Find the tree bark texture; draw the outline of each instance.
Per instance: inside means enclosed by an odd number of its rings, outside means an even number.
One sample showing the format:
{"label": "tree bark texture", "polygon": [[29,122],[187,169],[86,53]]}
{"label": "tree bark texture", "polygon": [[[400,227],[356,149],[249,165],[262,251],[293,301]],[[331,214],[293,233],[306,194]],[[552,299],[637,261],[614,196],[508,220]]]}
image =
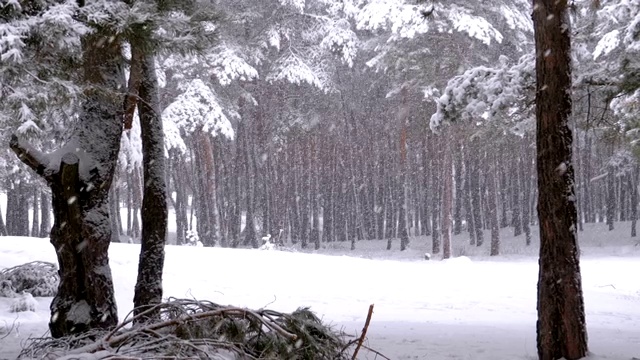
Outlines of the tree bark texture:
{"label": "tree bark texture", "polygon": [[123,101],[110,91],[118,88],[120,76],[121,54],[120,44],[108,36],[98,32],[85,36],[82,40],[84,79],[87,85],[80,114],[80,121],[69,143],[49,156],[43,154],[13,136],[9,145],[20,159],[45,179],[51,188],[54,217],[54,224],[50,237],[58,258],[60,281],[58,291],[50,306],[52,316],[49,325],[52,336],[56,338],[98,328],[113,328],[118,321],[112,278],[108,260],[108,249],[111,237],[108,196],[119,150],[122,131],[121,109]]}
{"label": "tree bark texture", "polygon": [[567,0],[533,0],[533,16],[536,50],[536,96],[538,195],[538,211],[540,226],[540,255],[539,259],[537,341],[538,355],[541,360],[553,360],[563,358],[570,360],[584,358],[587,353],[587,336],[580,273],[576,226],[577,214],[575,201],[574,172],[572,161],[572,134],[568,124],[572,106],[571,93],[571,59],[570,24]]}
{"label": "tree bark texture", "polygon": [[[168,216],[165,175],[164,139],[162,123],[159,110],[157,87],[153,55],[142,56],[141,67],[141,78],[138,106],[140,116],[143,162],[143,194],[141,214],[142,221],[141,250],[139,258],[138,274],[134,297],[134,315],[138,315],[149,307],[159,304],[162,300],[162,278],[164,263],[164,248],[167,232]],[[139,321],[160,320],[158,311],[145,314]]]}

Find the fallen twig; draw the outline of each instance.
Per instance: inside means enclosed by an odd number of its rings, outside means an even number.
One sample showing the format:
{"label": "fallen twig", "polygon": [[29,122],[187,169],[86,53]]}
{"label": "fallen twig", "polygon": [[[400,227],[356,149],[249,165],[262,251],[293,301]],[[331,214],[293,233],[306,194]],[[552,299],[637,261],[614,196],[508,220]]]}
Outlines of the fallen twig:
{"label": "fallen twig", "polygon": [[374,304],[371,304],[369,307],[368,313],[360,338],[358,339],[358,343],[354,351],[352,358],[352,360],[356,360],[359,350],[363,345],[364,340],[370,323],[373,312]]}

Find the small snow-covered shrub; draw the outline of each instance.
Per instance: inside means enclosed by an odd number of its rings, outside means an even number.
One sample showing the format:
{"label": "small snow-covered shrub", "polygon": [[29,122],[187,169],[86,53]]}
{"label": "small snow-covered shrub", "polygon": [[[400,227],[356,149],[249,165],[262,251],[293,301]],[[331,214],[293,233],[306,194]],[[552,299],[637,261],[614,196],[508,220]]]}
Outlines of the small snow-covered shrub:
{"label": "small snow-covered shrub", "polygon": [[267,240],[258,248],[261,250],[273,250],[276,248],[275,244],[274,244]]}
{"label": "small snow-covered shrub", "polygon": [[46,262],[35,261],[0,271],[0,296],[7,297],[14,297],[23,292],[27,293],[37,297],[51,297],[56,294],[59,282],[59,277],[57,268],[54,264]]}
{"label": "small snow-covered shrub", "polygon": [[26,292],[19,295],[19,297],[14,299],[10,307],[10,311],[15,313],[20,312],[24,312],[28,311],[35,312],[38,304],[37,302],[31,294]]}
{"label": "small snow-covered shrub", "polygon": [[186,242],[184,245],[189,246],[198,246],[196,247],[202,246],[202,242],[199,240],[199,236],[196,229],[192,230],[187,230],[185,238]]}

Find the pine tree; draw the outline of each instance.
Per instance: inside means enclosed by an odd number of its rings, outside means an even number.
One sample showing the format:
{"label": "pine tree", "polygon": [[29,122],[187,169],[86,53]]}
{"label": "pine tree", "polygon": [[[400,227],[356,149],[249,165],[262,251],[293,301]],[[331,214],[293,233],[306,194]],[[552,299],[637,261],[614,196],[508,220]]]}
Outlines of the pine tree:
{"label": "pine tree", "polygon": [[538,162],[538,213],[540,224],[540,256],[539,260],[537,341],[539,360],[553,360],[564,358],[571,360],[583,358],[587,355],[587,336],[580,273],[576,223],[577,219],[574,184],[574,171],[572,161],[572,135],[568,122],[572,107],[571,92],[571,35],[567,1],[533,0],[533,16],[536,45],[536,115],[537,131],[536,138]]}

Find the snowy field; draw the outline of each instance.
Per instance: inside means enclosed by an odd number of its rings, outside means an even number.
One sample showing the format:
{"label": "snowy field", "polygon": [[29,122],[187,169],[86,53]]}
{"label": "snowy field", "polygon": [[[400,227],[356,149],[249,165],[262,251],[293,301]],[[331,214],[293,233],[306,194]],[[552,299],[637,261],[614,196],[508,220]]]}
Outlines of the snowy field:
{"label": "snowy field", "polygon": [[[397,241],[392,251],[385,251],[386,242],[378,241],[359,242],[355,251],[348,251],[349,244],[339,244],[317,251],[297,252],[167,246],[164,280],[165,296],[189,297],[254,308],[267,307],[282,311],[291,311],[300,306],[309,306],[326,320],[355,335],[362,329],[369,304],[376,304],[368,336],[368,345],[392,359],[492,359],[536,359],[535,335],[537,264],[537,242],[523,250],[524,235],[514,239],[509,228],[502,233],[504,255],[493,258],[487,257],[488,243],[482,248],[469,247],[467,233],[454,238],[454,259],[443,261],[436,254],[430,262],[423,259],[430,246],[430,238],[413,238],[410,250],[400,253]],[[593,359],[640,359],[640,246],[635,245],[640,240],[629,238],[629,223],[621,223],[610,233],[604,224],[587,225],[581,234],[582,268],[590,346]],[[40,298],[37,313],[9,313],[10,299],[0,299],[0,359],[14,359],[19,352],[21,344],[28,337],[46,335],[50,298]],[[121,320],[131,309],[139,251],[139,244],[112,244],[110,254]],[[0,237],[0,269],[36,260],[56,262],[54,251],[47,239]],[[362,352],[359,359],[376,359],[375,355]]]}

